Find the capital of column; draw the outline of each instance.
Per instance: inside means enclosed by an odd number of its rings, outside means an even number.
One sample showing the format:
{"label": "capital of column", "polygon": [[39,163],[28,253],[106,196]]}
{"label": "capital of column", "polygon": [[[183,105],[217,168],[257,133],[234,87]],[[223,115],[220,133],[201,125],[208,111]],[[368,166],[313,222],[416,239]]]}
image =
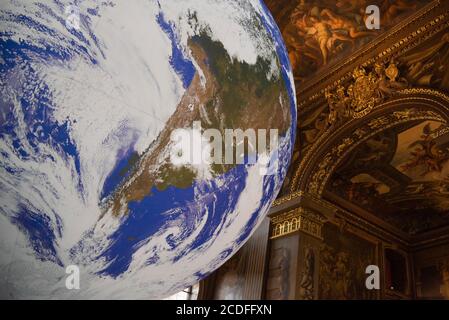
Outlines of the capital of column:
{"label": "capital of column", "polygon": [[270,218],[271,220],[271,239],[281,237],[298,231],[303,232],[322,240],[322,234],[321,230],[326,218],[322,215],[310,209],[302,207],[298,207],[289,211],[282,213]]}

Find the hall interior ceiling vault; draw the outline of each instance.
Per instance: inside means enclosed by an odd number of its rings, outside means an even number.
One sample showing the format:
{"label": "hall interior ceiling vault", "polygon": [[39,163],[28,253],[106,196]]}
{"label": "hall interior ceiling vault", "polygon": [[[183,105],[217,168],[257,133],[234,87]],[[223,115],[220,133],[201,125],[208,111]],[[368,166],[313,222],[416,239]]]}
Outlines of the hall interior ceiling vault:
{"label": "hall interior ceiling vault", "polygon": [[[267,5],[278,21],[288,49],[295,75],[298,103],[298,137],[291,168],[278,201],[299,193],[326,200],[332,203],[371,216],[376,221],[381,220],[392,229],[410,237],[449,226],[449,129],[447,125],[447,95],[449,91],[449,30],[447,26],[447,3],[443,1],[369,1],[380,8],[380,30],[368,30],[362,26],[368,1],[322,0],[296,1],[266,0]],[[438,102],[445,106],[439,109]]]}

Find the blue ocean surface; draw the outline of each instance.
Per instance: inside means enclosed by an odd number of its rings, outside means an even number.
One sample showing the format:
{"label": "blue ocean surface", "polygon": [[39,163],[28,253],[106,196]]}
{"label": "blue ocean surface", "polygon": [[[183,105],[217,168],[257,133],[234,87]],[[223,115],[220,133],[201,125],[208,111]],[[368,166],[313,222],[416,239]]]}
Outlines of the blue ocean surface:
{"label": "blue ocean surface", "polygon": [[160,26],[169,38],[171,42],[172,46],[172,53],[170,57],[170,63],[176,72],[181,78],[183,85],[185,89],[189,87],[191,82],[192,81],[196,71],[195,67],[191,61],[186,57],[175,32],[174,27],[171,23],[166,21],[162,12],[160,12],[157,17],[157,21]]}
{"label": "blue ocean surface", "polygon": [[[0,49],[2,60],[0,64],[0,79],[2,83],[7,83],[9,77],[18,68],[27,75],[16,88],[16,93],[20,98],[16,105],[7,97],[2,97],[0,101],[1,120],[0,125],[0,139],[11,140],[16,156],[23,161],[36,162],[54,161],[52,155],[44,153],[44,146],[48,146],[68,162],[73,161],[77,176],[79,190],[82,195],[81,165],[77,147],[70,134],[70,120],[59,122],[53,118],[53,111],[55,107],[50,90],[46,84],[40,79],[37,73],[33,68],[31,62],[36,59],[59,61],[68,61],[71,57],[69,52],[50,47],[43,48],[23,42],[18,43],[12,40],[5,40],[0,38]],[[62,222],[58,227],[59,232],[55,233],[54,228],[46,214],[33,209],[31,204],[21,206],[19,211],[11,219],[30,241],[31,247],[39,259],[53,261],[60,264],[56,249],[56,238],[61,236]],[[8,166],[2,160],[1,165],[7,172],[16,174],[20,177],[21,171]],[[29,24],[34,28],[46,30],[43,26],[39,25],[24,17],[17,17]],[[0,192],[5,192],[6,185],[0,183]],[[60,213],[54,213],[58,218]],[[7,153],[1,152],[4,157]],[[20,122],[24,120],[24,126]]]}
{"label": "blue ocean surface", "polygon": [[121,183],[127,179],[130,175],[132,171],[133,163],[138,157],[138,153],[134,149],[134,143],[127,148],[119,151],[116,159],[116,163],[113,169],[109,174],[105,180],[100,197],[102,201],[103,200],[114,192]]}
{"label": "blue ocean surface", "polygon": [[[111,263],[99,274],[117,277],[127,270],[132,260],[132,256],[137,250],[148,242],[155,234],[172,221],[182,221],[182,233],[176,237],[174,235],[167,237],[166,241],[174,248],[194,231],[198,219],[208,214],[206,225],[191,244],[183,250],[180,255],[174,258],[174,262],[181,258],[188,253],[196,249],[210,239],[214,233],[221,229],[226,218],[226,213],[230,214],[234,209],[241,193],[245,187],[245,183],[235,183],[236,179],[246,179],[247,173],[245,165],[239,165],[216,179],[226,181],[223,185],[219,186],[216,181],[202,182],[196,182],[188,188],[182,189],[171,186],[162,191],[153,188],[151,194],[141,201],[129,202],[129,211],[116,231],[109,238],[111,245],[98,258],[104,258]],[[158,259],[157,254],[147,261],[147,264],[157,263]]]}

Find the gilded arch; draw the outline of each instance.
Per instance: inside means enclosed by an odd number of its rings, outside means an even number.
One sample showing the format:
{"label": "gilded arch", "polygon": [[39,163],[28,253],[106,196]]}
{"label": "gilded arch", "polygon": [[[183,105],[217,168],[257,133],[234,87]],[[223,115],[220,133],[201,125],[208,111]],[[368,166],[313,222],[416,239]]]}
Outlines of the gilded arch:
{"label": "gilded arch", "polygon": [[301,191],[320,198],[330,176],[341,162],[349,153],[366,140],[383,131],[400,124],[420,120],[433,120],[448,124],[449,118],[449,97],[443,93],[432,89],[405,89],[392,99],[379,105],[367,116],[362,119],[346,123],[332,133],[328,135],[308,153],[308,157],[303,160],[295,174],[295,182],[292,186],[292,191]]}

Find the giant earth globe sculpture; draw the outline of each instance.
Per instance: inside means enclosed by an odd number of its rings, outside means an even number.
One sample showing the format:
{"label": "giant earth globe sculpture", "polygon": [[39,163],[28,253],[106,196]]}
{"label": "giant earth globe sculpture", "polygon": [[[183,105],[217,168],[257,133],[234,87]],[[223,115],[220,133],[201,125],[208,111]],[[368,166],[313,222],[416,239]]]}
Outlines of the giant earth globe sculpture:
{"label": "giant earth globe sculpture", "polygon": [[[44,0],[22,1],[4,0],[0,6],[0,173],[0,298],[132,299],[163,298],[199,281],[220,266],[242,246],[265,216],[280,189],[288,167],[295,138],[296,114],[293,79],[286,51],[277,26],[263,3],[257,0],[210,0],[56,1]],[[171,133],[176,129],[193,130],[193,123],[222,134],[228,129],[253,130],[278,130],[278,144],[249,158],[249,145],[244,150],[244,163],[197,162],[176,164],[171,161],[173,143]],[[238,150],[236,141],[231,150]]]}

